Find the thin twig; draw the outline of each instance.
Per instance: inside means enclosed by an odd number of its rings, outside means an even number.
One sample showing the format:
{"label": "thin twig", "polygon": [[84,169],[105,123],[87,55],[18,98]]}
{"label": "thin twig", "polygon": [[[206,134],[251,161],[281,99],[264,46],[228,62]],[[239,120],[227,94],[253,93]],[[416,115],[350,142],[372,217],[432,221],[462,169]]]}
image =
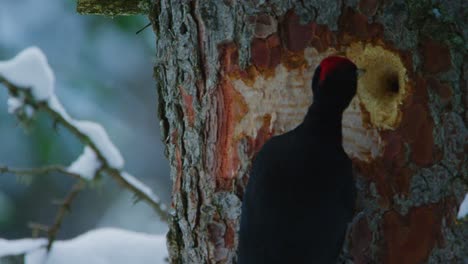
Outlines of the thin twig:
{"label": "thin twig", "polygon": [[0,174],[8,173],[13,174],[17,176],[25,176],[40,175],[54,173],[60,173],[77,179],[81,179],[82,177],[78,174],[67,171],[68,170],[64,167],[59,165],[49,165],[49,166],[34,168],[13,168],[6,166],[0,166]]}
{"label": "thin twig", "polygon": [[[145,193],[126,181],[122,175],[121,171],[116,169],[109,165],[107,160],[96,145],[87,135],[83,133],[70,122],[64,118],[61,114],[50,107],[47,102],[39,102],[35,100],[30,91],[30,89],[22,89],[16,86],[4,78],[0,77],[0,83],[3,83],[8,89],[11,94],[16,96],[22,92],[25,94],[24,102],[32,107],[36,110],[41,110],[49,114],[54,121],[60,124],[68,130],[80,140],[84,144],[92,148],[102,165],[100,170],[110,175],[119,183],[124,187],[134,193],[140,198],[150,204],[160,216],[163,221],[167,221],[170,216],[166,209],[165,205],[153,199]],[[65,174],[70,175],[68,171],[61,169],[60,172]]]}
{"label": "thin twig", "polygon": [[58,232],[59,231],[66,213],[70,211],[71,205],[73,201],[81,190],[84,188],[85,184],[84,180],[79,180],[72,188],[65,198],[60,207],[56,215],[54,223],[51,227],[49,227],[47,232],[48,236],[48,241],[47,250],[50,251],[50,250]]}
{"label": "thin twig", "polygon": [[150,204],[159,215],[162,220],[166,222],[168,221],[170,216],[166,209],[165,211],[164,205],[150,197],[139,189],[134,186],[135,185],[130,184],[121,176],[119,171],[115,169],[111,168],[103,171],[107,173],[112,177],[122,186],[127,189],[128,189],[140,199],[145,201]]}
{"label": "thin twig", "polygon": [[39,233],[39,232],[43,232],[47,234],[49,229],[49,227],[45,225],[33,222],[28,223],[28,225],[31,230],[32,228],[32,237],[34,238],[38,237]]}
{"label": "thin twig", "polygon": [[149,23],[135,33],[138,34],[142,32],[144,30],[150,26],[151,26],[152,23],[151,22]]}
{"label": "thin twig", "polygon": [[66,213],[70,212],[71,205],[73,201],[77,196],[80,191],[85,187],[85,180],[80,179],[72,188],[64,199],[60,204],[60,208],[57,212],[53,225],[49,227],[45,225],[37,223],[29,223],[28,227],[32,229],[33,235],[32,233],[33,238],[38,236],[39,232],[43,232],[47,234],[48,238],[47,251],[51,251],[50,250],[58,232],[59,231]]}

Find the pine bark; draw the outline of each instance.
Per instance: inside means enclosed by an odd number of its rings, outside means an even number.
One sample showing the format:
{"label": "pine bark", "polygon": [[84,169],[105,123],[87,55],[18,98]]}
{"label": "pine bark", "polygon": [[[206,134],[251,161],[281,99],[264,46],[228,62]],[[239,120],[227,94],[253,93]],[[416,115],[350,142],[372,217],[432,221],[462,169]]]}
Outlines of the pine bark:
{"label": "pine bark", "polygon": [[466,1],[460,0],[434,2],[429,0],[291,1],[249,1],[217,0],[195,1],[157,0],[150,14],[156,36],[156,61],[154,72],[159,94],[159,118],[167,153],[171,166],[173,217],[168,238],[171,263],[236,263],[237,235],[243,191],[247,182],[251,161],[264,142],[273,135],[283,133],[300,123],[312,98],[310,83],[313,71],[321,59],[330,54],[343,54],[368,67],[366,74],[376,73],[363,81],[356,100],[345,116],[344,123],[346,148],[353,160],[359,196],[357,212],[349,230],[340,263],[466,263],[468,256],[468,221],[456,219],[457,208],[468,189],[466,158],[467,142],[467,56]]}

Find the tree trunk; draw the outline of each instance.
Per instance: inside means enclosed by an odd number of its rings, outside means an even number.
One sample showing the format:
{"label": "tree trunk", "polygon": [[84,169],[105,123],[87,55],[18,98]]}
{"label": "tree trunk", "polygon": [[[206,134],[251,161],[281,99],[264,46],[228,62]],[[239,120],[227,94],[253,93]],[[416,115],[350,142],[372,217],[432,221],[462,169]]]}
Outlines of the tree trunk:
{"label": "tree trunk", "polygon": [[456,0],[434,3],[430,0],[296,1],[292,0],[252,1],[215,0],[195,1],[158,0],[150,15],[156,35],[156,64],[154,72],[158,85],[161,126],[172,170],[174,217],[170,224],[168,239],[171,263],[236,263],[237,235],[243,191],[247,182],[251,161],[264,142],[273,135],[286,132],[300,123],[312,99],[311,82],[313,71],[321,59],[331,54],[340,54],[348,57],[367,71],[359,81],[358,94],[344,114],[343,127],[345,149],[354,162],[357,185],[359,192],[358,209],[349,230],[341,261],[348,263],[462,263],[468,259],[468,226],[466,221],[456,220],[457,208],[467,190],[466,141],[467,68],[466,51],[466,1]]}

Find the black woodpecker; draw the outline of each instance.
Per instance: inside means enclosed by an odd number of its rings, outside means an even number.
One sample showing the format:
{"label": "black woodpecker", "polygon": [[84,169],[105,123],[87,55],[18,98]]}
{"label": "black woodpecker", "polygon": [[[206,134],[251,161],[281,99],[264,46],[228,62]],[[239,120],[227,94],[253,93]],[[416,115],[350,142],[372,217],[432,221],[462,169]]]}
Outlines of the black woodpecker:
{"label": "black woodpecker", "polygon": [[276,263],[287,264],[335,264],[342,248],[348,223],[352,220],[356,194],[351,161],[344,151],[342,144],[342,115],[356,93],[357,83],[357,66],[345,57],[331,56],[324,59],[316,69],[312,81],[313,101],[302,123],[294,129],[282,135],[275,136],[266,142],[255,158],[243,200],[239,239],[238,264],[272,264]]}

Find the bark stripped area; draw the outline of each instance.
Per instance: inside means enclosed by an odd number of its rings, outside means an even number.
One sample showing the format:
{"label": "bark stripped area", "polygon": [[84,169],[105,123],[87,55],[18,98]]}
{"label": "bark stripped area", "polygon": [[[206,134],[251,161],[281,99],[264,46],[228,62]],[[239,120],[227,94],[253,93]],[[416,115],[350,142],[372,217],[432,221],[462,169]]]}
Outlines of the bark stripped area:
{"label": "bark stripped area", "polygon": [[[358,95],[347,110],[343,121],[346,151],[354,160],[359,191],[358,212],[351,226],[343,258],[358,263],[456,263],[467,257],[467,224],[455,220],[457,207],[466,191],[465,152],[467,137],[463,95],[466,99],[466,67],[460,57],[464,53],[452,45],[408,29],[413,13],[410,1],[361,1],[340,4],[328,1],[269,1],[267,5],[232,1],[194,1],[190,2],[162,0],[157,2],[152,13],[152,20],[157,40],[155,75],[160,98],[159,111],[164,138],[172,168],[174,217],[168,237],[172,263],[234,263],[241,201],[251,161],[264,142],[274,135],[290,130],[300,123],[312,99],[310,84],[314,69],[321,59],[331,54],[346,55],[368,70],[359,85]],[[443,7],[455,14],[461,1],[454,1]]]}

